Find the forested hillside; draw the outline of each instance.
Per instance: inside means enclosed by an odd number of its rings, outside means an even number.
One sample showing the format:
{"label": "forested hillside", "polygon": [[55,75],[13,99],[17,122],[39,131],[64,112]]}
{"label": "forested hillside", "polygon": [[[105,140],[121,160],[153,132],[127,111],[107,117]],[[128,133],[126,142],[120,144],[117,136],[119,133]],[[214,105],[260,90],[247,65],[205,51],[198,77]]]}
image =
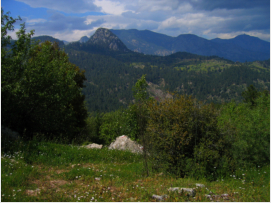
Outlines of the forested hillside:
{"label": "forested hillside", "polygon": [[[70,61],[86,71],[86,76],[87,80],[83,92],[86,96],[86,100],[90,111],[109,111],[117,109],[121,106],[126,106],[133,100],[132,93],[132,88],[136,81],[144,74],[146,74],[146,80],[159,86],[157,88],[163,91],[177,92],[181,94],[193,95],[198,99],[216,103],[227,102],[233,100],[242,101],[241,93],[248,85],[252,84],[259,89],[265,89],[269,90],[269,78],[270,68],[269,61],[257,62],[237,63],[214,56],[209,57],[192,54],[184,52],[180,52],[167,56],[158,56],[148,55],[132,52],[113,51],[105,47],[97,49],[90,44],[82,44],[78,42],[69,45],[65,47],[65,51],[69,54]],[[163,85],[160,85],[162,81]]]}

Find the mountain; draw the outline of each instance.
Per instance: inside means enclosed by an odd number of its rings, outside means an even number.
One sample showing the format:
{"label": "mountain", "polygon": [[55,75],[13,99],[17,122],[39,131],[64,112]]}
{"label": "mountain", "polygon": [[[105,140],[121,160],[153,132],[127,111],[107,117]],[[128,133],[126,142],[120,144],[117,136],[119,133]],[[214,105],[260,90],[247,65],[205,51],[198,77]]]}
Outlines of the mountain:
{"label": "mountain", "polygon": [[65,45],[69,44],[70,42],[63,40],[62,40]]}
{"label": "mountain", "polygon": [[[253,84],[258,90],[270,89],[270,60],[249,62],[243,63],[235,62],[216,56],[206,56],[194,54],[186,52],[177,52],[166,56],[148,55],[131,51],[125,45],[117,36],[108,29],[100,28],[95,33],[87,42],[83,43],[78,42],[73,42],[63,46],[71,62],[77,65],[80,69],[85,70],[86,81],[85,86],[82,91],[85,96],[87,107],[90,112],[96,111],[103,112],[112,111],[128,105],[134,101],[132,88],[138,79],[144,74],[149,85],[148,90],[149,94],[159,101],[170,96],[167,91],[183,94],[192,95],[202,101],[215,103],[228,102],[232,100],[241,101],[242,99],[241,93],[245,90],[248,85]],[[150,31],[145,31],[145,47],[151,50],[146,41],[152,42],[154,46],[162,48],[165,47],[169,50],[173,47],[175,49],[182,45],[192,52],[195,49],[193,43],[196,43],[198,47],[204,47],[208,50],[215,51],[219,46],[232,47],[232,44],[213,42],[199,37],[195,35],[181,35],[173,39],[176,43],[172,44],[172,38],[167,36],[163,42],[164,35],[160,34],[151,37]],[[55,39],[42,36],[41,40],[57,40]],[[216,44],[215,50],[211,45]],[[132,35],[129,37],[132,39],[136,36]],[[160,43],[154,44],[157,39]]]}
{"label": "mountain", "polygon": [[44,35],[45,36],[41,36],[33,37],[32,40],[40,40],[40,42],[50,41],[51,42],[57,42],[59,46],[59,47],[63,48],[61,47],[64,47],[65,43],[64,45],[64,42],[58,39],[54,38],[53,37]]}
{"label": "mountain", "polygon": [[110,55],[123,52],[126,53],[131,52],[118,37],[107,29],[103,28],[100,28],[96,30],[96,31],[90,38],[89,40],[84,43],[80,43],[79,41],[70,43],[64,47],[66,48],[64,49],[71,50],[69,49],[80,51],[84,51],[89,53],[106,55]]}
{"label": "mountain", "polygon": [[[270,61],[259,61],[243,63],[238,63],[216,56],[205,56],[193,54],[186,52],[177,52],[173,54],[165,56],[147,55],[130,51],[119,38],[108,29],[98,29],[94,35],[85,43],[75,42],[65,46],[65,52],[69,55],[69,60],[80,68],[84,70],[87,80],[83,89],[89,112],[98,111],[103,112],[115,110],[128,105],[134,100],[132,88],[140,77],[144,74],[149,85],[148,91],[157,101],[169,96],[165,91],[175,92],[182,94],[192,95],[200,100],[217,103],[228,102],[232,100],[241,101],[242,99],[241,93],[245,90],[248,85],[252,84],[258,89],[270,89]],[[181,37],[186,46],[196,41],[201,46],[207,46],[208,40],[200,38],[194,35],[186,35]]]}
{"label": "mountain", "polygon": [[125,52],[129,52],[129,51],[123,42],[114,34],[109,30],[104,28],[99,28],[91,37],[86,43],[87,44],[93,46],[102,47],[106,49],[108,48],[109,50]]}
{"label": "mountain", "polygon": [[85,36],[81,37],[82,38],[78,41],[81,43],[84,43],[88,41],[90,39],[86,36]]}
{"label": "mountain", "polygon": [[214,43],[232,44],[238,45],[238,46],[250,51],[266,53],[270,53],[270,43],[266,41],[260,40],[259,38],[243,34],[231,39],[222,39],[216,38],[210,41],[216,42]]}
{"label": "mountain", "polygon": [[172,37],[147,30],[140,31],[135,29],[127,30],[114,30],[110,30],[123,41],[126,46],[130,49],[134,51],[139,52],[146,54],[159,55],[163,56],[178,52],[180,51],[185,52],[207,56],[215,55],[221,57],[234,61],[244,62],[247,61],[266,60],[270,58],[270,43],[259,39],[260,38],[253,37],[246,35],[241,35],[229,41],[220,39],[208,40],[197,36],[192,34],[182,34],[177,37]]}

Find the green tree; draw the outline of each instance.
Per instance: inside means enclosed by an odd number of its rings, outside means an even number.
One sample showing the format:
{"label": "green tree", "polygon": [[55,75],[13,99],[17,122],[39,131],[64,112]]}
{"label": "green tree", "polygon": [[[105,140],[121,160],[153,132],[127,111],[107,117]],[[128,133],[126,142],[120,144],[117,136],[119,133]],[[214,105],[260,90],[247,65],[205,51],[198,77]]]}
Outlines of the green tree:
{"label": "green tree", "polygon": [[247,87],[247,90],[243,92],[242,93],[242,97],[244,98],[244,102],[246,103],[250,103],[253,106],[257,105],[255,103],[255,101],[259,95],[259,93],[255,88],[253,85],[249,85],[251,86]]}
{"label": "green tree", "polygon": [[139,141],[143,146],[144,166],[146,175],[148,176],[149,175],[148,162],[148,158],[147,154],[148,150],[148,144],[149,142],[145,132],[146,130],[148,114],[147,104],[148,100],[152,100],[152,98],[148,98],[147,87],[148,85],[146,81],[146,75],[142,75],[142,77],[138,80],[133,88],[133,93],[135,100],[135,104],[130,106],[131,111],[135,113],[136,115],[136,119],[138,135],[137,137]]}
{"label": "green tree", "polygon": [[1,73],[2,115],[1,120],[3,125],[24,135],[28,138],[32,138],[36,134],[42,134],[50,138],[62,135],[72,139],[79,135],[80,131],[85,125],[85,120],[87,116],[87,111],[84,104],[84,97],[81,92],[85,78],[84,71],[82,71],[76,66],[69,62],[68,56],[60,49],[56,43],[46,42],[38,45],[37,43],[31,44],[31,37],[35,31],[26,34],[25,24],[21,24],[20,30],[16,33],[18,39],[9,51],[7,47],[10,43],[11,36],[7,36],[7,31],[13,29],[14,19],[3,13],[2,9],[1,44],[1,48],[2,52],[1,56],[2,64]]}

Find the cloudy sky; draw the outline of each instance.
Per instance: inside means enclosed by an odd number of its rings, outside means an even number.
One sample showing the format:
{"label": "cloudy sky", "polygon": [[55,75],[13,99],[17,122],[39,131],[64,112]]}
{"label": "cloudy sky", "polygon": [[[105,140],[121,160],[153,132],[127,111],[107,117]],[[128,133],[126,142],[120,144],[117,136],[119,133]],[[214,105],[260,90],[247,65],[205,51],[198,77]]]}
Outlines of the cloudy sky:
{"label": "cloudy sky", "polygon": [[212,39],[217,37],[225,39],[232,38],[241,34],[246,34],[258,37],[263,40],[270,41],[270,0],[1,0],[1,6],[5,12],[10,11],[10,16],[15,17],[20,16],[25,23],[28,31],[34,29],[35,31],[35,36],[46,35],[52,36],[61,40],[72,41],[77,41],[83,36],[91,36],[97,28],[101,27],[111,29],[128,29],[149,30],[175,37],[181,34],[191,33],[207,39]]}

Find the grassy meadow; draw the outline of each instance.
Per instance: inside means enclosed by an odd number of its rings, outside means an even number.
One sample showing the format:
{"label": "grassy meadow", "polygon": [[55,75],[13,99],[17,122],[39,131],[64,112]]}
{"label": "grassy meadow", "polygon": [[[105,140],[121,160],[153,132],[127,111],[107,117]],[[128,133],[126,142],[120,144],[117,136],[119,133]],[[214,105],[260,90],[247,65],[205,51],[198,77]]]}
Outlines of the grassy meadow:
{"label": "grassy meadow", "polygon": [[[73,145],[58,144],[50,142],[38,142],[34,140],[30,142],[22,142],[12,143],[14,151],[2,152],[1,157],[1,201],[5,202],[10,201],[14,202],[39,201],[62,201],[83,202],[87,201],[98,202],[104,202],[123,201],[127,202],[146,201],[159,201],[151,197],[154,195],[167,195],[163,201],[175,202],[176,201],[192,201],[197,202],[201,201],[205,202],[211,201],[206,195],[211,194],[212,201],[243,201],[248,202],[253,201],[258,202],[263,201],[270,202],[270,168],[269,166],[246,169],[240,169],[231,174],[226,177],[221,177],[217,180],[212,182],[208,181],[203,177],[199,179],[194,179],[190,177],[181,178],[161,172],[156,172],[150,171],[150,175],[146,177],[144,171],[142,155],[133,154],[127,151],[109,150],[107,148],[99,149],[88,149]],[[169,187],[174,187],[196,188],[196,196],[189,196],[185,193],[169,192]],[[204,184],[206,188],[197,188],[196,183]],[[224,193],[229,195],[225,197],[222,197]]]}

